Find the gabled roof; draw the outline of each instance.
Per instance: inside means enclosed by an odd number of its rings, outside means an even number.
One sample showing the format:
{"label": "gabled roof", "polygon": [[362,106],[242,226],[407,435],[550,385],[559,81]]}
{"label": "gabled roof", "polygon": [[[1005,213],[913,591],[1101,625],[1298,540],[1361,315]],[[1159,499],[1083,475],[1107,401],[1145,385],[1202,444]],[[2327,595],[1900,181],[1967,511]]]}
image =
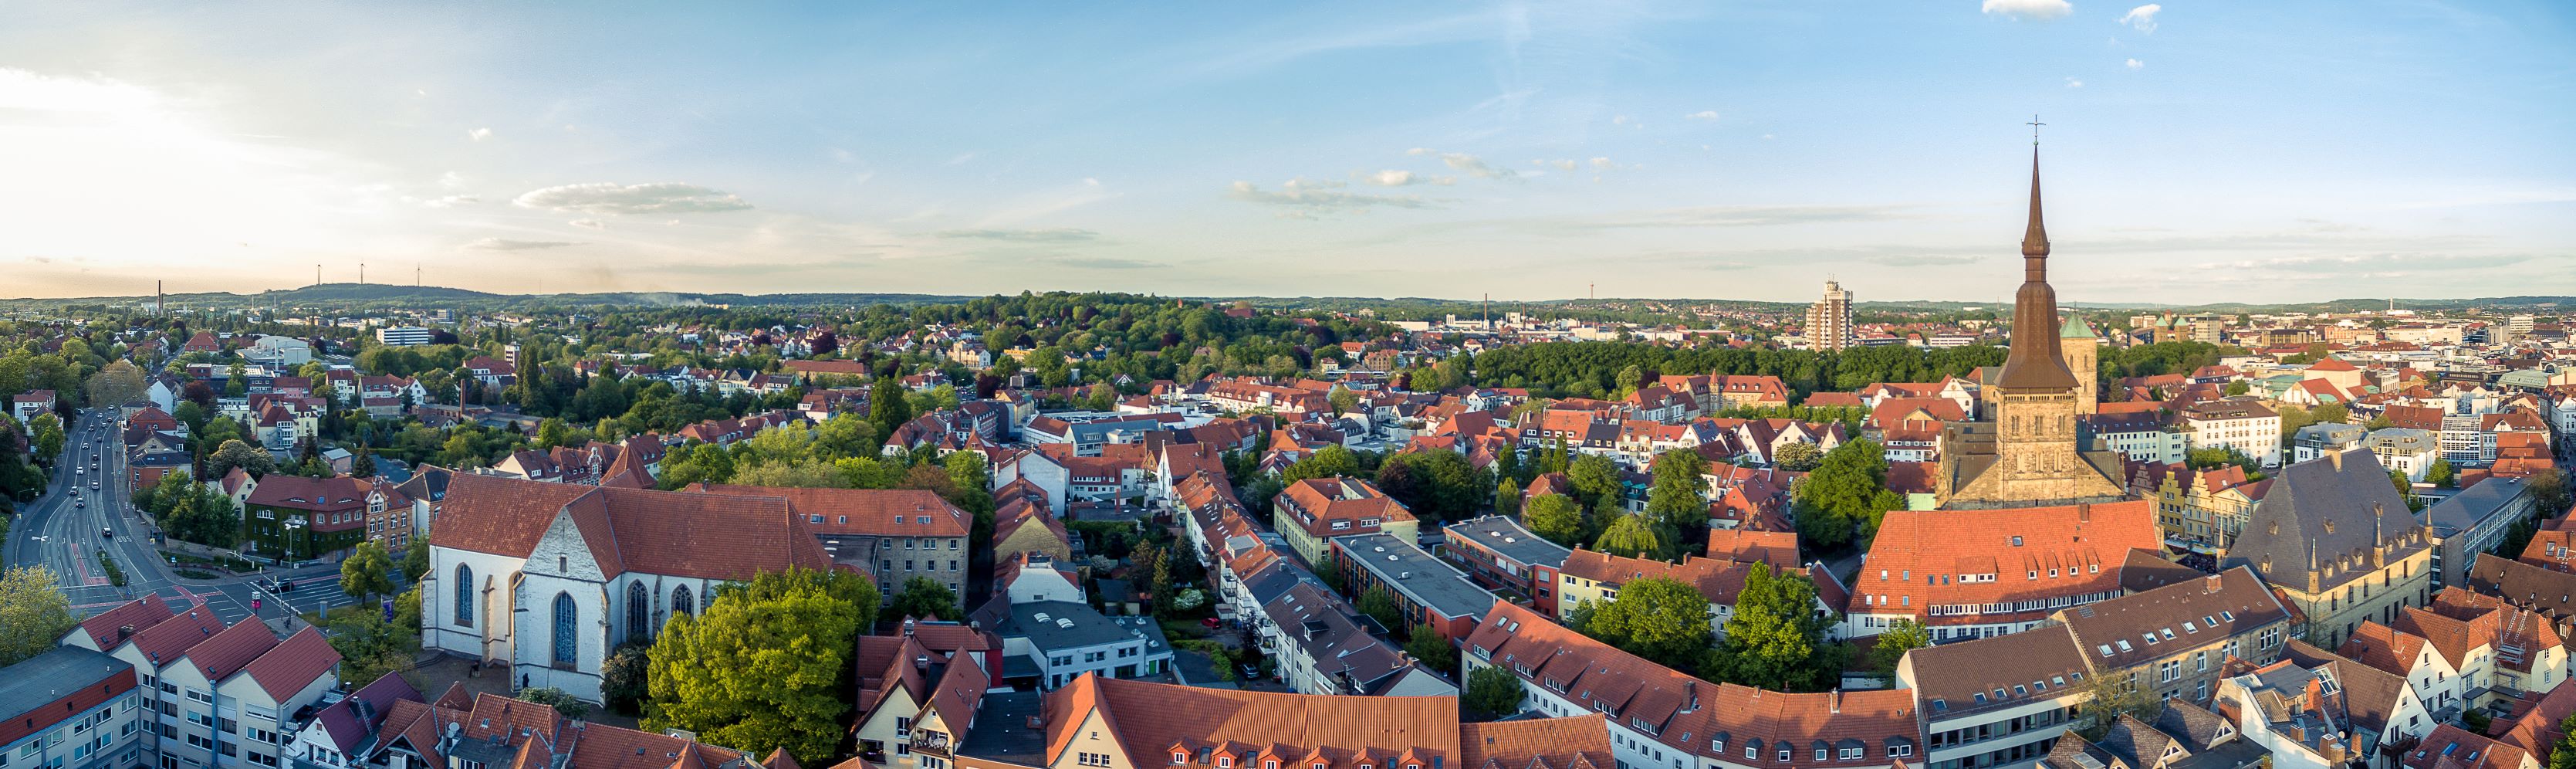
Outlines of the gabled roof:
{"label": "gabled roof", "polygon": [[[242,670],[276,702],[285,703],[293,695],[336,667],[342,658],[314,627],[307,626],[284,642],[278,644],[247,664]],[[246,623],[257,626],[265,633],[264,623]]]}
{"label": "gabled roof", "polygon": [[1346,697],[1213,689],[1107,678],[1090,673],[1046,696],[1047,764],[1053,766],[1095,713],[1103,720],[1099,728],[1117,742],[1135,763],[1160,766],[1175,747],[1190,753],[1194,766],[1200,749],[1237,753],[1237,767],[1242,765],[1241,754],[1275,748],[1295,761],[1317,753],[1343,769],[1365,754],[1381,769],[1402,769],[1391,761],[1409,752],[1427,769],[1439,758],[1444,765],[1463,759],[1455,697]]}
{"label": "gabled roof", "polygon": [[80,621],[73,632],[85,634],[96,648],[102,651],[111,651],[124,642],[120,628],[141,631],[176,615],[158,593],[154,593],[119,605]]}

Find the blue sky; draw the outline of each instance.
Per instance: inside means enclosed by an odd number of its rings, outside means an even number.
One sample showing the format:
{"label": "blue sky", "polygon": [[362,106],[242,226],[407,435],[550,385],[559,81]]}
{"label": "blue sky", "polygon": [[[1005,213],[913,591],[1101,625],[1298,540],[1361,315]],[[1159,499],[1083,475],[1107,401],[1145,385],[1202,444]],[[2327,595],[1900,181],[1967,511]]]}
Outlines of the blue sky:
{"label": "blue sky", "polygon": [[2040,114],[2056,281],[2066,301],[2294,301],[2348,297],[2576,293],[2576,13],[2563,3],[2259,3],[1945,0],[1877,3],[820,4],[807,6],[498,4],[194,5],[0,3],[0,162],[20,184],[0,185],[0,208],[21,216],[0,239],[0,296],[134,294],[165,278],[174,290],[256,290],[326,280],[409,280],[482,289],[996,293],[1069,288],[1193,295],[1583,296],[1805,299],[1831,274],[1866,299],[2002,300],[2015,285],[2032,113]]}

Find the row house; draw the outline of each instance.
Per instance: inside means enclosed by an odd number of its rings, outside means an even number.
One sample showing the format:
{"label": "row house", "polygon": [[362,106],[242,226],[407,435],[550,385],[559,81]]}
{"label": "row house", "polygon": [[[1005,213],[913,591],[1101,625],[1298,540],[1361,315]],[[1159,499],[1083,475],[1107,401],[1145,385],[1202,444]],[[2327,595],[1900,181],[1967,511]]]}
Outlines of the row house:
{"label": "row house", "polygon": [[[1895,399],[1917,399],[1936,398],[1948,401],[1969,418],[1974,418],[1979,400],[1979,388],[1976,383],[1958,377],[1949,377],[1934,383],[1873,383],[1858,390],[1856,396],[1861,406],[1873,410],[1882,402]],[[1807,405],[1818,405],[1814,396],[1810,396]]]}
{"label": "row house", "polygon": [[2174,583],[2142,592],[2057,611],[2049,619],[2065,627],[2094,680],[2122,679],[2157,700],[2182,700],[2207,708],[2229,657],[2266,665],[2279,657],[2284,643],[2294,634],[2293,615],[2253,571],[2238,566],[2215,574]]}
{"label": "row house", "polygon": [[1904,690],[1850,691],[1796,694],[1723,683],[1711,684],[1586,637],[1524,607],[1498,602],[1467,642],[1464,663],[1469,673],[1487,667],[1502,667],[1521,680],[1526,697],[1521,708],[1542,717],[1559,718],[1595,714],[1606,716],[1618,765],[1632,769],[1889,769],[1918,764],[1921,735],[1912,695]]}
{"label": "row house", "polygon": [[[860,757],[873,766],[918,769],[935,766],[936,754],[915,751],[915,724],[968,712],[992,686],[1004,663],[1001,639],[989,632],[960,623],[930,621],[905,617],[894,635],[860,635],[852,652],[857,684],[852,732]],[[939,740],[923,740],[921,747],[928,748]]]}
{"label": "row house", "polygon": [[136,704],[148,714],[141,723],[143,751],[159,753],[162,762],[207,767],[277,767],[286,757],[298,727],[299,711],[319,704],[325,694],[339,687],[336,670],[341,657],[316,629],[308,627],[282,640],[263,622],[247,620],[227,627],[202,603],[177,612],[155,594],[91,615],[60,640],[60,645],[98,652],[131,667],[143,692]]}
{"label": "row house", "polygon": [[2244,469],[2233,464],[2201,470],[2179,463],[2140,463],[2134,466],[2130,481],[2130,494],[2153,502],[2158,524],[2167,546],[2202,553],[2226,552],[2249,519],[2254,505],[2268,490],[2271,481],[2249,481]]}
{"label": "row house", "polygon": [[2281,446],[2282,438],[2281,421],[2278,414],[2250,396],[2192,403],[2176,408],[2176,416],[2194,449],[2225,448],[2257,461],[2263,468],[2282,465]]}
{"label": "row house", "polygon": [[1939,439],[1945,423],[1963,421],[1967,418],[1964,410],[1952,401],[1940,398],[1882,398],[1872,408],[1863,428],[1866,436],[1881,443],[1888,461],[1930,462],[1937,460]]}
{"label": "row house", "polygon": [[739,419],[725,418],[707,420],[683,427],[671,437],[670,442],[694,441],[721,446],[729,446],[735,442],[747,439],[766,429],[777,428],[804,428],[807,423],[794,411],[780,410],[759,414],[747,415]]}
{"label": "row house", "polygon": [[1458,688],[1387,640],[1385,628],[1374,628],[1374,621],[1319,583],[1299,581],[1258,608],[1264,619],[1257,631],[1262,652],[1278,662],[1278,678],[1301,694],[1363,696],[1421,696],[1456,695]]}
{"label": "row house", "polygon": [[1326,391],[1276,386],[1253,380],[1237,379],[1212,383],[1206,391],[1206,399],[1223,409],[1244,414],[1263,412],[1295,417],[1313,413],[1330,413],[1332,408]]}
{"label": "row house", "polygon": [[2336,650],[2338,654],[2408,680],[2435,718],[2449,720],[2465,709],[2486,707],[2526,692],[2547,692],[2570,678],[2565,641],[2549,619],[2496,597],[2455,588],[2441,591],[2427,607],[2405,607],[2392,623],[2369,622],[2358,629]]}
{"label": "row house", "polygon": [[138,732],[153,730],[152,717],[141,710],[147,691],[139,687],[136,666],[90,649],[57,647],[0,667],[0,759],[38,767],[76,766],[85,769],[133,769],[150,764],[154,757],[140,747]]}
{"label": "row house", "polygon": [[1675,392],[1687,395],[1697,402],[1697,412],[1711,414],[1732,408],[1784,407],[1789,405],[1790,389],[1782,379],[1771,376],[1737,375],[1666,375],[1659,377],[1658,384]]}
{"label": "row house", "polygon": [[2029,630],[2044,624],[2058,611],[2121,596],[2122,573],[2132,550],[2162,553],[2163,544],[2149,501],[2137,500],[2110,503],[1980,510],[1888,511],[1853,583],[1843,617],[1843,633],[1851,637],[1879,635],[1900,618],[1924,625],[1936,641],[1987,637]]}
{"label": "row house", "polygon": [[2147,409],[2128,409],[2126,403],[2100,404],[2102,408],[2097,413],[2077,415],[2079,445],[2098,451],[2112,451],[2133,462],[2174,463],[2185,461],[2190,446],[2189,435],[2173,422],[2171,413],[2163,410],[2161,402],[2146,402],[2156,407]]}
{"label": "row house", "polygon": [[1304,562],[1319,569],[1330,554],[1329,541],[1344,536],[1385,532],[1409,542],[1417,539],[1419,523],[1410,511],[1366,480],[1344,477],[1306,479],[1290,485],[1274,498],[1273,527]]}
{"label": "row house", "polygon": [[2073,728],[2081,726],[2094,689],[2086,680],[2090,670],[2066,625],[2048,625],[2029,631],[1908,650],[1894,670],[1895,687],[1913,694],[1926,742],[1922,765],[1928,769],[1971,769],[2024,764],[2046,755]]}

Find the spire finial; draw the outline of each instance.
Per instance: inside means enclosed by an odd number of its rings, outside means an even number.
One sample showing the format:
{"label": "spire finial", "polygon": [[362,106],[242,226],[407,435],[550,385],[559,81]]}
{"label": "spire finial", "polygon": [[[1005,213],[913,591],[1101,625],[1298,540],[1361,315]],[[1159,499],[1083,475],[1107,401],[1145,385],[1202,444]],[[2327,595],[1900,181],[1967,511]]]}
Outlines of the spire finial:
{"label": "spire finial", "polygon": [[2046,125],[2039,121],[2039,116],[2035,113],[2032,121],[2028,123],[2033,129],[2033,143],[2036,147],[2039,143],[2039,127]]}
{"label": "spire finial", "polygon": [[2023,255],[2031,260],[2027,266],[2031,272],[2029,279],[2035,281],[2044,280],[2043,266],[2037,259],[2046,257],[2050,251],[2043,224],[2038,152],[2036,140],[2034,140],[2033,164],[2027,228],[2022,248]]}

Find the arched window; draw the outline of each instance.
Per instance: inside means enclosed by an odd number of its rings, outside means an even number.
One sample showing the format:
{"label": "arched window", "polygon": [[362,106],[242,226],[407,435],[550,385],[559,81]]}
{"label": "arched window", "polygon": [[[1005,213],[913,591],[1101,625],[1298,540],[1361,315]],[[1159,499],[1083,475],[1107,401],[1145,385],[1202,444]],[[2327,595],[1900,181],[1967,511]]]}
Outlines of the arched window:
{"label": "arched window", "polygon": [[554,602],[553,662],[559,665],[569,665],[576,662],[578,642],[575,629],[578,616],[577,606],[568,593],[559,593]]}
{"label": "arched window", "polygon": [[641,640],[649,638],[651,634],[650,620],[651,614],[649,593],[641,582],[630,582],[627,594],[627,629],[626,638],[630,640]]}
{"label": "arched window", "polygon": [[685,584],[676,588],[673,595],[671,604],[673,615],[686,614],[694,615],[694,605],[692,592]]}
{"label": "arched window", "polygon": [[474,627],[474,590],[473,571],[466,564],[458,564],[453,585],[454,595],[454,624],[461,627]]}

